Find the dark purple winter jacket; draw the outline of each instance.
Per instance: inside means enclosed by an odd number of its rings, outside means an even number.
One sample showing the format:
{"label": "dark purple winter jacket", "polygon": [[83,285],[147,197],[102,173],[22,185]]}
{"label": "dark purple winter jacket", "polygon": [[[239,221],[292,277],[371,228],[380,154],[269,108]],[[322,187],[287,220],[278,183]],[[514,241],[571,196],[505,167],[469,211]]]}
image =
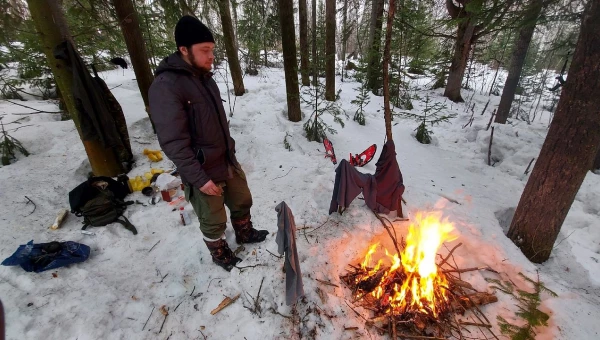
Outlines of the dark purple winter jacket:
{"label": "dark purple winter jacket", "polygon": [[217,84],[212,78],[212,73],[202,74],[182,59],[179,54],[175,53],[162,60],[156,71],[154,80],[149,90],[150,112],[152,120],[155,125],[159,143],[167,157],[173,161],[177,167],[183,182],[199,189],[210,180],[217,182],[231,178],[232,166],[240,167],[235,157],[235,141],[231,138],[225,111]]}

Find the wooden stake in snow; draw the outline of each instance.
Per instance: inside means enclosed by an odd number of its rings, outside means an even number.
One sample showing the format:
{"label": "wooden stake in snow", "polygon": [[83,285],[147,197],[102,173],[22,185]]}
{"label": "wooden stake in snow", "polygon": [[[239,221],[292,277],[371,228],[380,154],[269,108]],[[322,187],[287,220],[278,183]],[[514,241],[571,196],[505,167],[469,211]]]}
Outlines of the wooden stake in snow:
{"label": "wooden stake in snow", "polygon": [[234,302],[239,298],[241,294],[239,294],[232,298],[228,297],[226,297],[218,306],[218,307],[211,311],[211,315],[215,315],[216,314],[226,307],[233,303]]}

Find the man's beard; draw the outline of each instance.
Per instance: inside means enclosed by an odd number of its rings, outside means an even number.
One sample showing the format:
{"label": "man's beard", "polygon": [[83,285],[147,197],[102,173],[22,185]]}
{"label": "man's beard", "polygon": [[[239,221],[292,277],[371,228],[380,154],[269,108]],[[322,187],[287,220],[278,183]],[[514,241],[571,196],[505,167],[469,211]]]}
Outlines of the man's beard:
{"label": "man's beard", "polygon": [[195,57],[192,51],[192,49],[189,49],[189,58],[191,62],[191,66],[195,69],[199,71],[203,74],[211,72],[210,71],[210,69],[208,69],[205,67],[201,66],[196,63]]}

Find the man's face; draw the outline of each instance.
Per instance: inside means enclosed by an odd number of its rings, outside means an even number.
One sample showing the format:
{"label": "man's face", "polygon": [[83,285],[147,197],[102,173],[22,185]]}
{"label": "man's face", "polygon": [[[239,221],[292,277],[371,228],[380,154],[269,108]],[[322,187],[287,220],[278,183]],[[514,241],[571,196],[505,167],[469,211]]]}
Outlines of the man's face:
{"label": "man's face", "polygon": [[188,63],[189,63],[195,68],[204,72],[208,72],[211,70],[214,59],[213,51],[214,51],[215,44],[211,42],[205,42],[192,45],[189,49],[182,47],[181,52]]}

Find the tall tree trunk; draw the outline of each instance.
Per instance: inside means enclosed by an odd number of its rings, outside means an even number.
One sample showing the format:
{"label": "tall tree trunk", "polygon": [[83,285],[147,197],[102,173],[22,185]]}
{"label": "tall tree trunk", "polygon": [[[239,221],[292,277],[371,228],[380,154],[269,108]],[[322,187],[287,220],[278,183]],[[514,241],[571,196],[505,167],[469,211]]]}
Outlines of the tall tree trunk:
{"label": "tall tree trunk", "polygon": [[300,70],[301,72],[302,86],[310,86],[309,56],[308,33],[308,28],[307,5],[306,0],[299,0],[299,23],[300,43],[301,65]]}
{"label": "tall tree trunk", "polygon": [[295,31],[293,7],[293,0],[279,0],[279,14],[281,29],[282,43],[287,97],[288,115],[288,119],[293,122],[299,122],[301,119],[298,79],[296,49]]}
{"label": "tall tree trunk", "polygon": [[149,116],[149,108],[148,92],[154,78],[150,67],[148,55],[142,32],[139,23],[138,15],[133,6],[132,0],[112,0],[113,5],[125,40],[135,74],[137,83]]}
{"label": "tall tree trunk", "polygon": [[[179,4],[181,9],[182,15],[187,15],[196,17],[196,16],[193,10],[191,9],[186,0],[179,0]],[[119,0],[115,0],[117,1],[119,1]]]}
{"label": "tall tree trunk", "polygon": [[387,23],[383,59],[383,86],[384,108],[384,114],[387,140],[393,140],[392,135],[391,113],[390,104],[389,77],[390,50],[392,31],[393,22],[395,11],[395,0],[390,0],[389,5]]}
{"label": "tall tree trunk", "polygon": [[367,73],[367,87],[371,90],[373,94],[378,95],[378,91],[381,87],[381,82],[379,76],[381,54],[380,50],[381,46],[381,36],[383,19],[384,5],[384,0],[372,0],[372,9],[371,14],[369,35],[367,47],[368,49],[367,56],[368,60]]}
{"label": "tall tree trunk", "polygon": [[317,48],[317,19],[316,21],[317,15],[317,5],[316,0],[312,0],[312,55],[313,77],[313,85],[316,87],[318,84],[318,69]]}
{"label": "tall tree trunk", "polygon": [[523,192],[507,235],[533,263],[542,263],[548,259],[561,228],[578,191],[600,147],[600,34],[600,1],[589,1],[583,14],[581,29],[566,83],[563,90],[553,119],[538,159]]}
{"label": "tall tree trunk", "polygon": [[231,17],[229,0],[218,0],[218,4],[223,32],[223,37],[227,55],[228,62],[234,87],[234,94],[237,96],[241,96],[245,94],[245,89],[243,81],[243,77],[239,61],[237,47],[235,40],[234,29]]}
{"label": "tall tree trunk", "polygon": [[125,171],[123,165],[119,162],[116,154],[112,148],[104,148],[99,141],[91,140],[83,140],[80,125],[79,114],[76,107],[74,98],[72,94],[73,82],[73,75],[63,60],[56,59],[53,52],[55,47],[64,41],[69,40],[75,46],[71,35],[68,29],[65,18],[59,3],[53,0],[27,0],[29,11],[33,20],[44,52],[55,79],[57,85],[61,93],[68,111],[75,125],[83,144],[93,172],[96,176],[116,176]]}
{"label": "tall tree trunk", "polygon": [[523,25],[520,30],[515,45],[512,56],[510,65],[508,69],[508,74],[502,94],[500,102],[496,112],[495,122],[502,124],[506,123],[519,81],[526,57],[529,46],[533,36],[537,21],[543,7],[543,0],[531,0],[528,8],[523,18]]}
{"label": "tall tree trunk", "polygon": [[[262,38],[263,49],[263,53],[264,67],[268,67],[268,59],[267,44],[267,40],[266,33],[267,32],[263,31]],[[261,5],[261,11],[263,22],[266,22],[267,19],[266,14],[266,2],[268,1],[260,1]]]}
{"label": "tall tree trunk", "polygon": [[346,63],[347,45],[348,37],[349,35],[347,31],[348,30],[347,25],[347,17],[348,13],[347,9],[348,5],[348,0],[343,0],[343,8],[342,31],[342,57],[341,55],[342,63],[342,70],[341,75],[342,83],[344,80],[344,74],[346,71]]}
{"label": "tall tree trunk", "polygon": [[596,170],[600,169],[600,148],[599,148],[594,161],[592,166],[592,170]]}
{"label": "tall tree trunk", "polygon": [[467,65],[469,52],[473,41],[475,26],[470,19],[464,19],[466,20],[460,23],[457,32],[457,37],[454,48],[454,53],[451,64],[446,87],[445,88],[444,96],[455,102],[462,102],[464,101],[461,95],[461,85]]}
{"label": "tall tree trunk", "polygon": [[336,22],[336,0],[326,0],[326,21],[325,19],[326,27],[326,59],[325,72],[326,78],[325,99],[329,101],[335,101],[335,70],[336,48],[335,30]]}

